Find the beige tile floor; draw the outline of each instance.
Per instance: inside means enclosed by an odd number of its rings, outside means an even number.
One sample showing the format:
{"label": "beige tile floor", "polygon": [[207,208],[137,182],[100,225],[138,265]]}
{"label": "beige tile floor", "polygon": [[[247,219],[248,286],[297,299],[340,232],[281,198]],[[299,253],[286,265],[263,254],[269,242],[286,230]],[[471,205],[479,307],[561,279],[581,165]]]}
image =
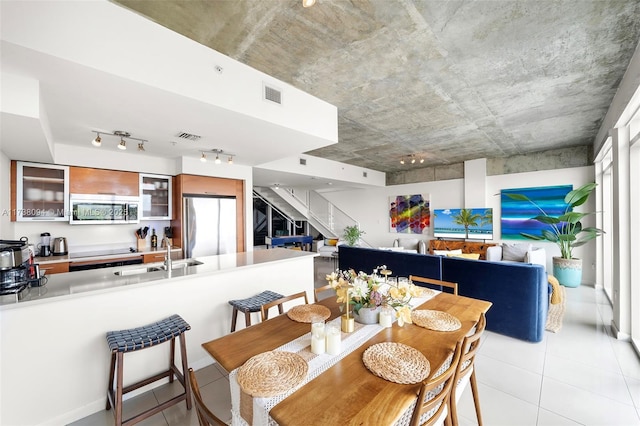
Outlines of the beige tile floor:
{"label": "beige tile floor", "polygon": [[[614,425],[625,426],[640,425],[640,361],[630,344],[612,338],[610,328],[612,309],[603,292],[587,286],[582,286],[576,289],[567,289],[567,305],[562,329],[556,334],[547,332],[543,343],[532,344],[490,332],[486,333],[476,363],[477,376],[484,424],[490,426],[509,426]],[[204,400],[219,417],[230,423],[230,400],[228,379],[225,372],[214,364],[196,372]],[[187,411],[183,402],[138,424],[145,425],[197,425],[195,410]],[[169,398],[176,385],[165,385],[125,402],[125,415]],[[477,424],[471,394],[467,389],[461,400],[459,410],[460,424],[464,426]],[[71,424],[97,426],[114,424],[112,411],[101,411]],[[332,261],[316,258],[316,286],[324,285],[324,275],[334,267]]]}

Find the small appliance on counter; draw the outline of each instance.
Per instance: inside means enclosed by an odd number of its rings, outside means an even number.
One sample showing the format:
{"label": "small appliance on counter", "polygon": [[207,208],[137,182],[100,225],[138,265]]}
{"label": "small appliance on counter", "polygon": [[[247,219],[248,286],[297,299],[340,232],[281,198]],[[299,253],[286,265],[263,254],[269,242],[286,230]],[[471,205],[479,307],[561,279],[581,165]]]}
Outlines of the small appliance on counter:
{"label": "small appliance on counter", "polygon": [[50,233],[46,232],[40,234],[41,240],[40,244],[38,244],[39,254],[40,257],[47,257],[51,255],[51,246],[50,248],[51,238]]}
{"label": "small appliance on counter", "polygon": [[55,238],[54,238],[51,251],[54,256],[68,255],[68,248],[67,241],[65,237],[57,237]]}
{"label": "small appliance on counter", "polygon": [[44,277],[40,277],[38,265],[33,263],[27,239],[23,237],[21,240],[0,240],[0,298],[18,301],[24,297],[25,291],[30,286],[41,286],[45,282]]}

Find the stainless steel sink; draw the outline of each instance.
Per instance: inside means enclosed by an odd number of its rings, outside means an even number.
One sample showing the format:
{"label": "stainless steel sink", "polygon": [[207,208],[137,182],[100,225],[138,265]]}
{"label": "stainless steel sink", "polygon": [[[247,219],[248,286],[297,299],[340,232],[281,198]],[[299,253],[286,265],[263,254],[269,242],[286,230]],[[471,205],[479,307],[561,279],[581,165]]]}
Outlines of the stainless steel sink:
{"label": "stainless steel sink", "polygon": [[173,261],[172,264],[172,269],[184,268],[187,267],[200,265],[204,263],[196,260],[186,260],[184,261]]}
{"label": "stainless steel sink", "polygon": [[[116,275],[122,276],[142,274],[151,272],[162,271],[166,270],[164,265],[156,265],[154,266],[127,269],[120,270],[113,273]],[[183,268],[191,266],[196,266],[204,263],[196,260],[185,260],[181,261],[172,261],[172,270]]]}

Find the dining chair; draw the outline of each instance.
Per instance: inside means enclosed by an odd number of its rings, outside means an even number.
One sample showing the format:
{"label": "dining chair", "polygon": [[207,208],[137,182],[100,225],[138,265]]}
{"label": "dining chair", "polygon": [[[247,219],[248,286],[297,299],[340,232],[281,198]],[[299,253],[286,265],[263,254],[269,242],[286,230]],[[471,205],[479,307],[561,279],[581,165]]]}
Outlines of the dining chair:
{"label": "dining chair", "polygon": [[308,300],[306,292],[302,290],[302,292],[297,293],[274,300],[270,302],[266,303],[261,306],[261,317],[263,322],[268,318],[268,313],[269,309],[275,306],[278,306],[279,315],[284,313],[283,307],[283,303],[300,298],[303,298],[305,304],[308,304]]}
{"label": "dining chair", "polygon": [[195,374],[192,368],[188,368],[190,384],[195,405],[199,424],[201,426],[222,425],[226,426],[226,423],[221,420],[209,410],[202,399]]}
{"label": "dining chair", "polygon": [[[451,415],[449,407],[451,393],[454,381],[454,375],[457,370],[461,352],[462,343],[460,340],[456,345],[455,349],[452,354],[451,363],[443,373],[422,383],[415,407],[411,418],[410,425],[413,426],[451,425]],[[442,369],[448,360],[448,356],[447,359],[439,368],[435,370],[437,372]]]}
{"label": "dining chair", "polygon": [[475,327],[474,333],[463,338],[460,361],[454,377],[453,388],[451,392],[451,398],[450,403],[452,420],[454,425],[458,425],[457,412],[457,404],[468,383],[470,383],[478,422],[478,426],[482,426],[482,420],[474,365],[474,361],[480,344],[480,339],[486,328],[486,318],[484,313],[482,313]]}
{"label": "dining chair", "polygon": [[314,289],[314,301],[316,304],[319,300],[318,295],[324,291],[333,290],[331,284],[327,284],[321,287],[315,288]]}
{"label": "dining chair", "polygon": [[410,282],[417,282],[433,286],[447,287],[452,289],[454,295],[458,295],[458,284],[456,283],[440,280],[428,278],[421,277],[413,275],[410,275],[409,278]]}

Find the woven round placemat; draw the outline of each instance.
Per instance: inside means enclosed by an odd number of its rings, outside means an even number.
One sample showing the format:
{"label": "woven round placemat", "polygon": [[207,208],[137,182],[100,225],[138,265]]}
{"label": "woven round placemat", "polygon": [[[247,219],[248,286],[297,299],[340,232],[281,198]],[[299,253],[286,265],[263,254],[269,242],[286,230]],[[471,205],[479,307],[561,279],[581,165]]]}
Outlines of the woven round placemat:
{"label": "woven round placemat", "polygon": [[254,356],[248,360],[238,369],[237,376],[237,380],[240,387],[244,392],[254,397],[272,397],[283,393],[293,388],[302,382],[307,375],[308,369],[308,363],[299,355],[294,353],[281,351],[269,351]]}
{"label": "woven round placemat", "polygon": [[414,310],[411,314],[411,318],[414,324],[429,329],[437,331],[455,331],[461,328],[461,322],[455,317],[445,312],[433,310]]}
{"label": "woven round placemat", "polygon": [[324,306],[320,305],[305,304],[292,307],[287,313],[287,316],[294,321],[306,323],[311,323],[315,321],[323,321],[330,317],[331,313],[330,309]]}
{"label": "woven round placemat", "polygon": [[428,377],[430,370],[430,365],[428,360],[421,352],[414,348],[404,344],[392,342],[385,342],[372,345],[366,349],[363,355],[363,361],[366,367],[374,374],[382,378],[395,383],[406,384],[413,384],[418,383],[424,380]]}

